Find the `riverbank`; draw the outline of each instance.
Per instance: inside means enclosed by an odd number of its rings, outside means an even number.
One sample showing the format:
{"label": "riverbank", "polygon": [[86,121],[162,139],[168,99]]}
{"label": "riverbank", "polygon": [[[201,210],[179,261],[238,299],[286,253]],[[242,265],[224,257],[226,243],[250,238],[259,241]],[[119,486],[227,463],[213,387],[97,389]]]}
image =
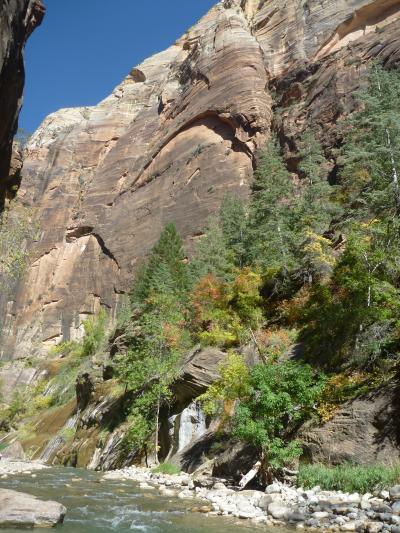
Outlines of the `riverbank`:
{"label": "riverbank", "polygon": [[42,463],[35,461],[27,461],[13,460],[5,458],[0,458],[0,476],[4,478],[4,476],[12,475],[17,474],[30,474],[36,471],[41,470],[48,468],[49,467]]}
{"label": "riverbank", "polygon": [[[255,529],[268,533],[275,533],[262,527],[256,528],[248,521],[230,517],[213,516],[200,513],[194,516],[192,509],[197,502],[161,494],[156,490],[141,489],[138,483],[130,481],[112,480],[103,479],[103,473],[78,468],[60,467],[50,467],[32,474],[24,474],[9,476],[5,479],[0,479],[0,488],[31,494],[43,501],[56,501],[63,505],[67,510],[63,524],[58,530],[63,533],[131,533],[135,531],[147,533],[207,533],[254,533]],[[23,528],[0,530],[6,533],[27,532]],[[285,530],[278,533],[291,533]]]}
{"label": "riverbank", "polygon": [[137,467],[131,467],[110,472],[103,475],[104,480],[131,480],[137,482],[142,490],[157,491],[162,495],[187,500],[193,500],[192,510],[211,515],[230,516],[250,520],[254,523],[269,526],[290,526],[300,530],[304,529],[352,532],[353,531],[371,533],[387,532],[400,533],[400,486],[395,486],[388,490],[383,490],[375,494],[352,494],[336,491],[323,491],[318,487],[308,490],[292,487],[279,483],[274,483],[266,488],[265,492],[254,490],[246,490],[240,491],[227,485],[224,481],[210,478],[194,478],[187,474],[171,475],[154,472],[148,469]]}

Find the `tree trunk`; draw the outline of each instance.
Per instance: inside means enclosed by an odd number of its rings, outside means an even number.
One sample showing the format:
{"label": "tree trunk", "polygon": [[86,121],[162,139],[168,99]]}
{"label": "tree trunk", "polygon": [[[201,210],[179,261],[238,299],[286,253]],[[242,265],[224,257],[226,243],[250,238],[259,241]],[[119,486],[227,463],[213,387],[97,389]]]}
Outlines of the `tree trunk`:
{"label": "tree trunk", "polygon": [[392,183],[394,187],[396,211],[398,215],[400,212],[400,195],[398,179],[398,175],[395,162],[394,156],[394,152],[389,130],[385,128],[387,139],[387,143],[389,150],[391,162],[392,170]]}
{"label": "tree trunk", "polygon": [[257,461],[253,466],[252,469],[243,476],[239,483],[239,487],[242,491],[257,475],[262,465],[261,461]]}
{"label": "tree trunk", "polygon": [[158,454],[159,448],[159,424],[160,404],[160,394],[159,394],[157,402],[156,418],[155,435],[155,462],[158,467],[159,464]]}

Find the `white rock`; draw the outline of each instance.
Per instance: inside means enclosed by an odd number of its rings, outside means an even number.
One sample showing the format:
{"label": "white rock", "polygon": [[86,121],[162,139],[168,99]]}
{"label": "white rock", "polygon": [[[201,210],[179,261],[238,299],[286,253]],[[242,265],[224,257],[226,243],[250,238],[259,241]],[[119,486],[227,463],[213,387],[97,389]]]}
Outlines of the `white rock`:
{"label": "white rock", "polygon": [[354,521],[350,521],[350,522],[345,523],[340,527],[341,531],[355,531],[356,529],[356,524]]}
{"label": "white rock", "polygon": [[268,513],[272,515],[272,517],[279,520],[285,518],[285,517],[290,511],[290,509],[285,505],[283,501],[275,501],[268,505]]}
{"label": "white rock", "polygon": [[143,481],[145,482],[140,482],[139,484],[139,488],[149,490],[153,490],[156,488],[150,485],[147,482]]}
{"label": "white rock", "polygon": [[267,486],[265,490],[265,492],[266,494],[281,493],[282,487],[280,484],[276,483],[272,483],[272,484]]}
{"label": "white rock", "polygon": [[178,493],[178,498],[183,499],[191,499],[193,498],[193,494],[190,490],[186,489]]}
{"label": "white rock", "polygon": [[321,519],[325,519],[329,517],[330,515],[330,513],[326,511],[318,511],[313,513],[312,512],[312,517],[313,517],[320,520]]}

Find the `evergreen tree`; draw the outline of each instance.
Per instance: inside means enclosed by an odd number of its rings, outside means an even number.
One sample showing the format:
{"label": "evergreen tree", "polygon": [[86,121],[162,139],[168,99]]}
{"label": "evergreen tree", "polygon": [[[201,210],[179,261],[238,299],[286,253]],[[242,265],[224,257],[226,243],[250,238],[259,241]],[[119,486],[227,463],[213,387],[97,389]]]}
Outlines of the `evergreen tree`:
{"label": "evergreen tree", "polygon": [[139,268],[135,280],[132,296],[133,303],[139,304],[143,304],[151,294],[161,292],[166,293],[167,291],[183,298],[189,287],[189,276],[184,253],[182,240],[174,224],[170,223],[165,226],[158,241],[152,250],[146,263]]}
{"label": "evergreen tree", "polygon": [[400,168],[400,78],[398,71],[386,71],[380,64],[374,64],[370,71],[368,87],[358,93],[357,97],[361,110],[345,122],[345,144],[340,153],[339,161],[343,167],[342,176],[343,183],[348,203],[358,207],[365,216],[372,214],[379,216],[383,213],[390,213],[400,214],[400,195],[398,179]]}
{"label": "evergreen tree", "polygon": [[245,247],[245,238],[247,226],[246,213],[242,201],[236,196],[230,194],[226,194],[222,201],[219,213],[219,217],[225,242],[234,255],[236,265],[241,269],[244,265],[246,260],[245,256],[246,252]]}
{"label": "evergreen tree", "polygon": [[126,446],[139,447],[146,445],[151,433],[155,434],[154,450],[158,451],[158,429],[160,408],[170,397],[169,386],[175,378],[178,371],[180,358],[190,347],[190,336],[184,327],[189,287],[189,277],[188,268],[184,260],[182,241],[174,225],[169,223],[163,231],[148,260],[137,273],[132,299],[139,312],[134,319],[128,352],[118,358],[118,372],[127,389],[135,393],[135,398],[131,406],[129,419],[132,426],[126,437]]}
{"label": "evergreen tree", "polygon": [[310,299],[304,310],[305,328],[302,335],[309,356],[331,366],[352,364],[357,367],[370,368],[379,366],[384,358],[397,360],[396,353],[398,349],[395,340],[398,336],[397,329],[397,319],[400,309],[400,294],[397,284],[399,272],[399,228],[391,228],[385,223],[376,220],[367,224],[363,223],[353,224],[345,250],[334,269],[331,281],[327,284],[315,286]]}
{"label": "evergreen tree", "polygon": [[233,279],[237,270],[235,264],[235,253],[233,249],[229,247],[218,217],[210,217],[204,236],[200,239],[195,248],[190,267],[191,278],[194,284],[199,279],[210,274],[218,279],[229,281]]}
{"label": "evergreen tree", "polygon": [[286,168],[276,140],[270,140],[261,156],[252,186],[251,198],[249,206],[247,240],[246,244],[249,261],[253,264],[260,265],[264,271],[275,272],[283,271],[287,275],[294,266],[293,245],[293,233],[291,227],[291,212],[294,200],[294,189],[290,174]]}
{"label": "evergreen tree", "polygon": [[300,268],[303,272],[304,277],[311,284],[315,277],[330,274],[333,264],[333,255],[329,240],[322,236],[329,228],[332,218],[340,212],[332,200],[332,187],[328,184],[326,162],[322,148],[311,129],[305,131],[300,140],[301,148],[299,152],[300,161],[299,166],[300,175],[303,179],[302,193],[293,212],[293,228],[296,235],[296,254],[298,258]]}

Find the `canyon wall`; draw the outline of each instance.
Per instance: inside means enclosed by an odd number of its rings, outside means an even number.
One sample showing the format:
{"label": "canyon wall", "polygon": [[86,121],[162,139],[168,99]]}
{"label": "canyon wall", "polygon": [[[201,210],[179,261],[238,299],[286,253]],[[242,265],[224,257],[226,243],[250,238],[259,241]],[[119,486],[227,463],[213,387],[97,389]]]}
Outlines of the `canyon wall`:
{"label": "canyon wall", "polygon": [[28,143],[25,153],[19,199],[26,204],[35,206],[41,226],[41,236],[31,249],[31,265],[4,313],[3,341],[0,348],[2,360],[44,356],[49,348],[63,340],[81,338],[83,320],[102,306],[114,317],[122,294],[130,289],[135,268],[157,239],[165,222],[175,222],[190,251],[191,243],[201,235],[208,216],[216,210],[227,190],[246,198],[252,176],[256,154],[270,134],[271,128],[279,133],[290,169],[296,169],[296,141],[307,125],[312,125],[323,145],[331,166],[331,179],[335,180],[336,166],[332,149],[338,141],[337,122],[355,106],[351,94],[364,82],[369,61],[378,59],[389,67],[400,61],[400,0],[274,0],[266,2],[255,0],[226,0],[220,2],[172,46],[135,67],[109,97],[94,107],[61,110],[47,117]]}
{"label": "canyon wall", "polygon": [[[24,74],[23,49],[26,41],[34,29],[41,23],[44,13],[44,8],[40,0],[11,0],[2,2],[0,6],[0,135],[0,210],[9,182],[13,138],[16,131],[18,116],[22,102],[22,95],[24,84]],[[21,166],[16,163],[16,167]]]}

